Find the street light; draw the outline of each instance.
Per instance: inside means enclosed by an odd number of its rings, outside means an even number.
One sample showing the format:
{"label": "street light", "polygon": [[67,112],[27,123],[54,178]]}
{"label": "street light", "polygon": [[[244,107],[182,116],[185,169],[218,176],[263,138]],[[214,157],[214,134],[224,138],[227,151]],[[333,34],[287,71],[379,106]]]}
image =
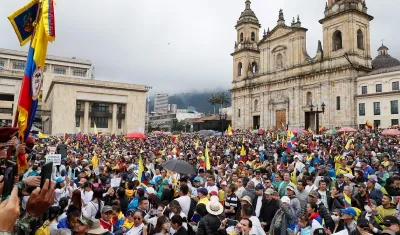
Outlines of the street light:
{"label": "street light", "polygon": [[226,113],[222,113],[222,111],[219,115],[219,116],[221,123],[221,133],[225,132],[223,130],[223,124],[224,120],[228,119],[227,118],[227,114]]}
{"label": "street light", "polygon": [[152,88],[151,86],[145,86],[145,88],[147,91],[146,104],[147,102],[146,113],[147,116],[146,121],[146,133],[148,133],[149,125],[149,112],[150,114],[149,107],[150,101],[149,94],[149,90],[153,89]]}
{"label": "street light", "polygon": [[317,107],[316,105],[317,110],[315,111],[313,110],[315,106],[311,103],[309,107],[310,109],[310,113],[312,114],[316,114],[316,133],[320,134],[319,133],[319,115],[320,113],[324,113],[325,112],[325,108],[326,106],[323,101],[323,103],[321,105],[322,110],[320,111],[317,104]]}

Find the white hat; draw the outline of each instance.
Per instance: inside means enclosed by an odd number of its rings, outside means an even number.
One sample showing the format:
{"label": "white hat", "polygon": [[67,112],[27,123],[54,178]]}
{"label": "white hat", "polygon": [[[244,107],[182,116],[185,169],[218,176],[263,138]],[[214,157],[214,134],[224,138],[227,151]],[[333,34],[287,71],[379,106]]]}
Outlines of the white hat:
{"label": "white hat", "polygon": [[282,203],[290,203],[290,198],[287,196],[283,196],[281,199]]}
{"label": "white hat", "polygon": [[224,208],[223,207],[221,203],[217,201],[211,201],[206,204],[206,208],[208,213],[214,215],[220,215],[223,211]]}
{"label": "white hat", "polygon": [[219,202],[219,200],[218,196],[213,195],[213,196],[210,197],[210,201],[214,201]]}
{"label": "white hat", "polygon": [[350,180],[354,178],[354,177],[351,173],[347,173],[343,175],[345,176],[343,177],[346,177],[350,179]]}
{"label": "white hat", "polygon": [[91,234],[102,234],[108,232],[108,230],[104,229],[101,225],[99,220],[97,219],[93,219],[93,226],[89,229],[88,233]]}

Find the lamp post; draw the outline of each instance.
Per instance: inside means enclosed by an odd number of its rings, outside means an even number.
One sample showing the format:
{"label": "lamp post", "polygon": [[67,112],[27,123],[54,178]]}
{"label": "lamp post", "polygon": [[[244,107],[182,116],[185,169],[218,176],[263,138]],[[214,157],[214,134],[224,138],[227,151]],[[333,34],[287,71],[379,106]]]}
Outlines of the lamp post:
{"label": "lamp post", "polygon": [[316,114],[316,133],[320,134],[319,133],[319,115],[320,113],[324,113],[326,105],[325,106],[324,101],[321,105],[322,110],[319,110],[318,105],[316,106],[317,110],[315,111],[313,110],[315,106],[311,103],[309,107],[310,107],[310,113],[312,114]]}
{"label": "lamp post", "polygon": [[147,91],[146,104],[147,102],[146,113],[146,133],[148,133],[149,125],[149,113],[150,115],[149,107],[150,101],[149,94],[149,90],[153,89],[152,88],[151,86],[145,86],[145,88]]}
{"label": "lamp post", "polygon": [[221,133],[223,133],[223,124],[224,120],[228,119],[227,118],[227,114],[226,113],[222,113],[222,111],[219,115],[219,116],[221,123]]}

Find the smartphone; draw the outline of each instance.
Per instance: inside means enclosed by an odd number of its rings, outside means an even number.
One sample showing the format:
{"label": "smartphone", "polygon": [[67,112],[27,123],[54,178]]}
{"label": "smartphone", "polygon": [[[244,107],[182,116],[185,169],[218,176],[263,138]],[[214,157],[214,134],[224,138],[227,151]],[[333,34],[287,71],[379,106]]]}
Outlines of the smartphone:
{"label": "smartphone", "polygon": [[192,217],[192,222],[198,223],[200,221],[201,217],[199,214],[194,214]]}
{"label": "smartphone", "polygon": [[[41,177],[40,189],[41,188],[43,188],[43,186],[45,183],[46,179],[49,179],[50,182],[52,174],[53,168],[53,162],[49,162],[42,166],[40,175]],[[50,183],[49,186],[50,188]]]}
{"label": "smartphone", "polygon": [[232,226],[236,226],[238,223],[238,221],[237,220],[229,219],[228,218],[227,223],[228,227]]}
{"label": "smartphone", "polygon": [[4,183],[3,194],[3,198],[7,198],[11,193],[13,189],[14,181],[15,177],[18,173],[18,167],[16,163],[12,161],[7,161],[7,166],[4,172]]}

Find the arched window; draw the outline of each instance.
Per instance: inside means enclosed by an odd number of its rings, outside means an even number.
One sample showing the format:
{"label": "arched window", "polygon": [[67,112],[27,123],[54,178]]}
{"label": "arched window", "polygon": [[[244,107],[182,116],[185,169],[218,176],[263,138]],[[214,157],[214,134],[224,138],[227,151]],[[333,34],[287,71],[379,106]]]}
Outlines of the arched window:
{"label": "arched window", "polygon": [[238,69],[237,73],[238,75],[236,76],[241,76],[242,74],[242,64],[240,61],[238,64],[238,68],[236,69]]}
{"label": "arched window", "polygon": [[281,53],[280,52],[277,56],[276,61],[276,65],[277,69],[279,69],[283,68],[283,57]]}
{"label": "arched window", "polygon": [[254,100],[254,111],[258,111],[258,100],[256,100],[258,99]]}
{"label": "arched window", "polygon": [[357,32],[357,48],[361,50],[364,50],[364,38],[363,33],[361,29],[360,28]]}
{"label": "arched window", "polygon": [[342,49],[342,34],[338,29],[333,35],[332,41],[333,43],[333,51],[336,51]]}
{"label": "arched window", "polygon": [[252,64],[252,70],[253,74],[259,73],[258,72],[258,66],[256,62],[254,61]]}
{"label": "arched window", "polygon": [[251,35],[251,41],[255,41],[255,32],[252,32]]}
{"label": "arched window", "polygon": [[312,93],[311,92],[307,92],[306,97],[306,103],[307,105],[311,105],[312,103]]}
{"label": "arched window", "polygon": [[243,37],[243,33],[240,33],[240,42],[243,42],[244,38]]}

